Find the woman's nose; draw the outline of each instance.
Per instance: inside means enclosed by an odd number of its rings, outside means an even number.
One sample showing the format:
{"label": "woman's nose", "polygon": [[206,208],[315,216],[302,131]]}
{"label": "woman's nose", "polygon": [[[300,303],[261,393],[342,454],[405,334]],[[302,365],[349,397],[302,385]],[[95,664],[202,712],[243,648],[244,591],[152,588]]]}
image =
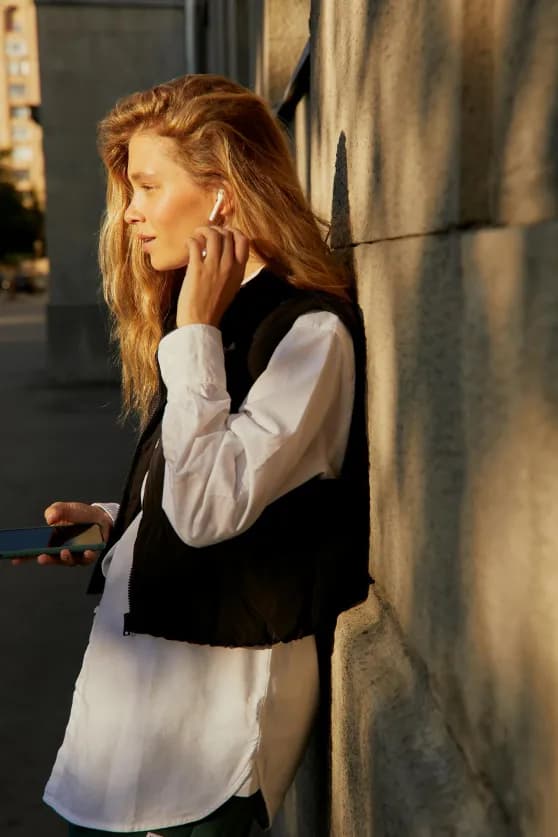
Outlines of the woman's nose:
{"label": "woman's nose", "polygon": [[127,224],[131,224],[140,222],[145,221],[145,217],[134,205],[132,201],[125,211],[124,216],[124,220]]}

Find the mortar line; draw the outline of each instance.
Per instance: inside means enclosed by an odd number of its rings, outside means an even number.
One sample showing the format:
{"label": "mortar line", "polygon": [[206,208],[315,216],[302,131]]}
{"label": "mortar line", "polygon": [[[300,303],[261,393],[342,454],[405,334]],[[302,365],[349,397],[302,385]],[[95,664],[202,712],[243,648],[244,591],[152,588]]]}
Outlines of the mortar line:
{"label": "mortar line", "polygon": [[377,245],[388,242],[409,240],[444,236],[462,233],[519,229],[529,229],[558,223],[556,218],[537,220],[532,223],[517,224],[497,223],[488,224],[480,222],[472,222],[468,224],[457,224],[424,232],[408,233],[400,235],[388,236],[381,238],[360,240],[355,242],[350,242],[337,247],[332,247],[333,251],[353,249],[361,245]]}

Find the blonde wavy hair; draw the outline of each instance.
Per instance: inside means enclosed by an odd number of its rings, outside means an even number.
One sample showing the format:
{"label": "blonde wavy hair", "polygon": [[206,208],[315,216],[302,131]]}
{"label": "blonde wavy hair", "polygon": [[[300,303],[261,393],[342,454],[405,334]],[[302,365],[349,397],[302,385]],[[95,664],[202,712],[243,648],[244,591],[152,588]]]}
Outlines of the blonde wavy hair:
{"label": "blonde wavy hair", "polygon": [[351,282],[346,271],[333,258],[320,229],[328,226],[312,212],[300,186],[286,137],[265,100],[227,78],[206,74],[184,76],[121,99],[99,124],[99,151],[107,172],[107,201],[100,235],[99,256],[105,299],[111,312],[113,337],[118,344],[122,370],[123,416],[135,411],[144,426],[160,386],[156,352],[184,276],[184,270],[156,272],[132,235],[124,216],[133,192],[127,175],[129,141],[136,132],[146,131],[175,140],[177,158],[198,186],[210,188],[225,181],[233,194],[234,225],[250,238],[252,251],[293,285],[331,293],[349,299]]}

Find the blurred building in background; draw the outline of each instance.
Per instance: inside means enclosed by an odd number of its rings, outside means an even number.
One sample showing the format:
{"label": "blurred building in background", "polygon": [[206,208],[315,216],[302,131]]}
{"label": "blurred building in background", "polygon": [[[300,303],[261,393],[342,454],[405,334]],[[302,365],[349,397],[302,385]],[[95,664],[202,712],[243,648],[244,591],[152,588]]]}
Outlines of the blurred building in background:
{"label": "blurred building in background", "polygon": [[37,33],[36,12],[33,0],[0,0],[0,163],[11,171],[12,180],[27,203],[31,202],[35,196],[42,209],[45,202],[45,184],[42,142],[42,129],[39,123],[40,89]]}

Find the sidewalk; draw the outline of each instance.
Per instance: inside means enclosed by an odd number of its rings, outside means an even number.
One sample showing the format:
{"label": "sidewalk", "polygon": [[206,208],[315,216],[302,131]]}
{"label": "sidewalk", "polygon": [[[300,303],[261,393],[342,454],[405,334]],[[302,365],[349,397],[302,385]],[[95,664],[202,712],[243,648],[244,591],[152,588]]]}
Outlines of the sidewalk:
{"label": "sidewalk", "polygon": [[[45,301],[32,298],[9,300],[0,293],[0,528],[41,525],[43,508],[55,499],[96,500],[118,500],[134,442],[133,433],[116,425],[120,394],[115,387],[49,388],[45,373]],[[65,837],[66,829],[59,818],[40,799],[67,722],[73,685],[86,643],[96,598],[84,595],[90,569],[29,566],[13,567],[10,562],[0,560],[0,833],[4,837]]]}

